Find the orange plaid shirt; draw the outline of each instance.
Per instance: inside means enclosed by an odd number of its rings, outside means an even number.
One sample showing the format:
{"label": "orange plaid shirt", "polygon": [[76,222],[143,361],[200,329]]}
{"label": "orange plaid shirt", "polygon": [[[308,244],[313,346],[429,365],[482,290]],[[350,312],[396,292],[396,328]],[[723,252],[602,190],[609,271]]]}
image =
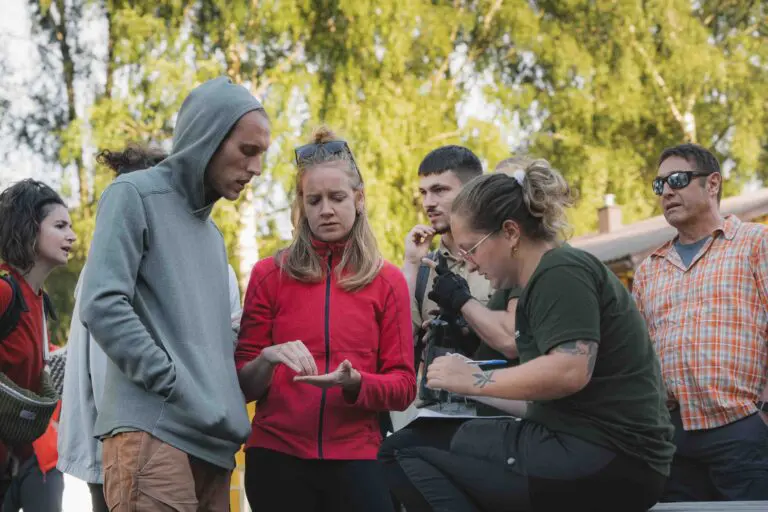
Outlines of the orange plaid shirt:
{"label": "orange plaid shirt", "polygon": [[768,226],[743,222],[729,214],[686,268],[674,247],[674,240],[667,242],[641,263],[634,276],[633,294],[640,310],[645,319],[659,358],[669,398],[679,403],[684,430],[710,429],[734,422],[757,411],[755,403],[765,387],[768,375]]}

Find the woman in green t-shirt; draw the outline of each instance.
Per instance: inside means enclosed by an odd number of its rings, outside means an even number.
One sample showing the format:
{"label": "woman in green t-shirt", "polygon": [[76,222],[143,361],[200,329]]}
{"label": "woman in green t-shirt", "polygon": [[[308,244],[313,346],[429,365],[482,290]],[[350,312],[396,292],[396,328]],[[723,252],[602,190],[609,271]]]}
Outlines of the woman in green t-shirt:
{"label": "woman in green t-shirt", "polygon": [[[455,356],[437,358],[428,370],[428,387],[468,395],[530,402],[526,417],[521,420],[474,420],[464,423],[454,436],[449,451],[421,446],[398,453],[398,462],[434,511],[561,510],[564,506],[593,511],[642,511],[653,506],[661,495],[673,455],[672,428],[666,406],[659,366],[644,322],[627,290],[610,270],[592,255],[559,242],[567,226],[565,213],[572,200],[567,183],[545,160],[538,160],[512,175],[492,174],[476,178],[466,185],[454,202],[450,230],[467,260],[498,289],[522,288],[515,315],[517,352],[521,365],[510,368],[484,371]],[[441,307],[460,311],[471,301],[460,278],[442,269],[432,289]]]}

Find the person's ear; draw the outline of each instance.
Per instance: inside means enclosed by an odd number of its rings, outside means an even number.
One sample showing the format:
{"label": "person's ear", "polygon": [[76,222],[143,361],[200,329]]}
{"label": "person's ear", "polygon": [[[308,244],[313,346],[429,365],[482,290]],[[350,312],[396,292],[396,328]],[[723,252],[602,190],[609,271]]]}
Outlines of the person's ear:
{"label": "person's ear", "polygon": [[711,174],[706,178],[707,182],[707,190],[709,195],[716,198],[723,184],[722,181],[722,175],[717,172]]}
{"label": "person's ear", "polygon": [[506,219],[502,225],[502,230],[503,237],[508,244],[511,252],[514,249],[516,249],[520,242],[521,234],[519,223],[510,219]]}

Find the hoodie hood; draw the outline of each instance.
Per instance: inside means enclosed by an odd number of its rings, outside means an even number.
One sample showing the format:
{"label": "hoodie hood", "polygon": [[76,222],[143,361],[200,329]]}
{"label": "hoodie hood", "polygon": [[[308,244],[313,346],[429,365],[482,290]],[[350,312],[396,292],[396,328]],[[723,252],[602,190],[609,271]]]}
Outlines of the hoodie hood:
{"label": "hoodie hood", "polygon": [[191,211],[197,216],[205,218],[209,215],[215,202],[206,202],[205,196],[204,175],[209,162],[218,148],[241,117],[251,111],[264,110],[263,106],[245,87],[235,84],[227,77],[219,77],[206,82],[191,91],[181,106],[174,131],[172,153],[157,166],[168,171],[170,180],[173,186],[186,200]]}

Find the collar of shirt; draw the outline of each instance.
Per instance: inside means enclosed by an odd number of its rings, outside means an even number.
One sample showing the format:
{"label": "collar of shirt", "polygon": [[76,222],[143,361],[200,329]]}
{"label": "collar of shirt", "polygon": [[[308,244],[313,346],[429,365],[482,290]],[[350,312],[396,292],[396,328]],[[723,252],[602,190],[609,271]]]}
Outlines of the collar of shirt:
{"label": "collar of shirt", "polygon": [[[449,261],[456,262],[460,261],[460,258],[452,253],[450,251],[445,244],[441,236],[441,239],[437,250],[439,254],[449,260]],[[466,264],[462,260],[461,264],[462,266]]]}
{"label": "collar of shirt", "polygon": [[[712,238],[705,247],[704,250],[706,251],[718,234],[722,234],[723,238],[730,241],[735,237],[742,223],[740,219],[733,214],[729,214],[723,218],[719,226],[712,231]],[[674,245],[679,236],[676,236],[664,244],[651,254],[651,258],[659,257],[677,261],[681,259],[674,249]],[[682,265],[681,260],[679,265]]]}

